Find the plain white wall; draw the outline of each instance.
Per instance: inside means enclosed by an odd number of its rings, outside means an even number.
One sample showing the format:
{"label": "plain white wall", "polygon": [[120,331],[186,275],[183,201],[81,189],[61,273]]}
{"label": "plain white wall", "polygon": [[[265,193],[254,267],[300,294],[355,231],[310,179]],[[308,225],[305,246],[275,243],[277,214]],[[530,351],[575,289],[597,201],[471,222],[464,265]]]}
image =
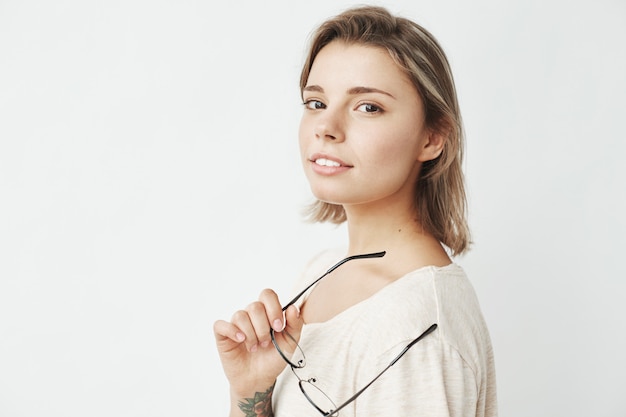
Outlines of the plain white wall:
{"label": "plain white wall", "polygon": [[[0,416],[186,416],[227,415],[227,388],[213,344],[211,323],[246,305],[266,286],[288,297],[292,281],[308,258],[321,248],[343,243],[343,228],[302,224],[298,212],[310,197],[297,157],[297,127],[301,109],[296,85],[307,37],[315,25],[353,3],[344,1],[224,1],[77,1],[0,0]],[[626,4],[622,1],[404,1],[378,2],[421,23],[438,37],[451,60],[467,129],[467,172],[475,250],[457,261],[467,269],[479,295],[495,347],[501,415],[511,417],[626,416],[623,375],[626,370],[625,238],[626,234],[625,145]]]}

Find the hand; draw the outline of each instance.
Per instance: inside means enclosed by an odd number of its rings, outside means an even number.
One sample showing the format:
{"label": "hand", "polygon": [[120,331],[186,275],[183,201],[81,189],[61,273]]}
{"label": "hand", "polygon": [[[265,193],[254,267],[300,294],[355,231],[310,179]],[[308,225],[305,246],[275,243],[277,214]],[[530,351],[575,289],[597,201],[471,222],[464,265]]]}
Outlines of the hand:
{"label": "hand", "polygon": [[286,337],[283,332],[287,331],[297,342],[300,337],[303,321],[296,306],[291,306],[283,313],[278,297],[274,291],[267,289],[261,292],[258,301],[252,303],[244,310],[237,311],[233,316],[230,322],[219,320],[214,323],[214,331],[217,347],[224,370],[231,387],[231,393],[242,397],[266,390],[273,385],[277,377],[285,367],[286,363],[276,350],[271,340],[270,331],[270,326],[276,331],[275,335],[277,339]]}

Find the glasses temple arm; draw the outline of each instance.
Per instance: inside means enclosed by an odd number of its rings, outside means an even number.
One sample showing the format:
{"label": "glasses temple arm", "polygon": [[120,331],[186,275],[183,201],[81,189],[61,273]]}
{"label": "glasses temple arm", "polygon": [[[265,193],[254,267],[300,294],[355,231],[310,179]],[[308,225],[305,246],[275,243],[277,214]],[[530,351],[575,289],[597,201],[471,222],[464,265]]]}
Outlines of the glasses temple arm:
{"label": "glasses temple arm", "polygon": [[389,367],[395,364],[410,348],[418,342],[437,328],[437,323],[433,324],[427,329],[419,336],[406,346],[403,350],[397,357],[392,360],[389,366]]}
{"label": "glasses temple arm", "polygon": [[288,307],[292,305],[305,293],[318,282],[323,278],[345,263],[351,260],[367,258],[377,258],[382,257],[387,253],[384,251],[379,252],[364,254],[350,256],[343,259],[336,264],[330,268],[321,276],[314,281],[298,294],[282,308],[282,311],[285,311]]}
{"label": "glasses temple arm", "polygon": [[373,379],[365,386],[336,409],[329,412],[328,416],[333,416],[340,410],[356,399],[358,397],[393,365],[414,345],[437,328],[437,324],[433,324],[419,336],[406,346],[400,354],[390,362],[390,364],[385,368]]}

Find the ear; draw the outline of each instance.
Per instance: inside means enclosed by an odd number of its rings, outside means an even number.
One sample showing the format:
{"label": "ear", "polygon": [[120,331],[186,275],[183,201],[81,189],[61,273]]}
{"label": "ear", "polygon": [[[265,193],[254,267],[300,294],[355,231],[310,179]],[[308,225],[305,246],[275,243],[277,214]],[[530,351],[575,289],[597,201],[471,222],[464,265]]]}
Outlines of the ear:
{"label": "ear", "polygon": [[437,158],[442,152],[448,135],[444,132],[429,129],[426,133],[422,144],[419,149],[419,153],[417,156],[417,160],[420,162],[426,162]]}

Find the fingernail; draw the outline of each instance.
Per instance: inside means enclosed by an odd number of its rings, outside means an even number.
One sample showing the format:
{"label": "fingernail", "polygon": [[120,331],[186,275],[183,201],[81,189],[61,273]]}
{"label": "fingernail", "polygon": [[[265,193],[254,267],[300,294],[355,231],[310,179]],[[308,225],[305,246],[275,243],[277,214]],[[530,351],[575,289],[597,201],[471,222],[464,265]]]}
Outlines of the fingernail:
{"label": "fingernail", "polygon": [[252,352],[256,352],[258,348],[258,345],[256,344],[252,346],[250,350]]}
{"label": "fingernail", "polygon": [[264,348],[268,347],[270,342],[269,341],[265,341],[261,343],[261,347]]}
{"label": "fingernail", "polygon": [[279,332],[282,331],[283,327],[282,321],[280,319],[276,319],[273,323],[273,328],[274,330]]}
{"label": "fingernail", "polygon": [[245,335],[242,333],[237,333],[236,336],[237,341],[242,342],[245,340]]}

